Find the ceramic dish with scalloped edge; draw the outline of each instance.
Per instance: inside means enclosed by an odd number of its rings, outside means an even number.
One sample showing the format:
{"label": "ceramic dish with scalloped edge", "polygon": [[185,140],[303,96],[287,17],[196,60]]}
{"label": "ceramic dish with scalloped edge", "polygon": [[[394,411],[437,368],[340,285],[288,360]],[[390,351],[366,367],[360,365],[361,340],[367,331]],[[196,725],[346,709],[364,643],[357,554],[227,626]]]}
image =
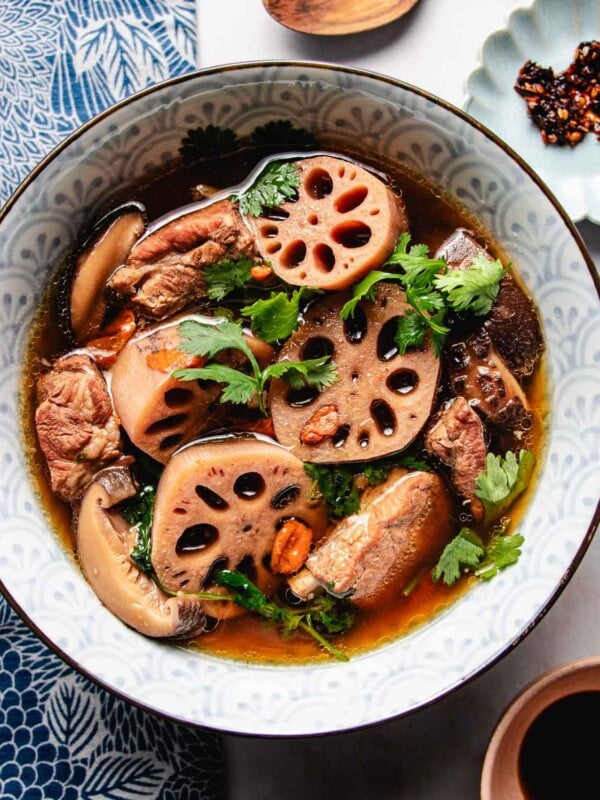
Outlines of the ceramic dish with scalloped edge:
{"label": "ceramic dish with scalloped edge", "polygon": [[547,184],[574,221],[587,219],[600,224],[600,142],[591,132],[575,148],[545,145],[538,129],[529,119],[525,102],[513,89],[520,67],[529,59],[544,67],[552,67],[556,73],[563,71],[571,62],[579,42],[600,38],[600,3],[596,0],[535,0],[531,6],[514,10],[505,28],[492,34],[483,44],[480,67],[470,75],[467,85],[468,96],[463,109],[492,130],[517,151]]}
{"label": "ceramic dish with scalloped edge", "polygon": [[[600,312],[598,278],[575,227],[535,173],[498,138],[457,109],[416,88],[387,77],[330,64],[273,62],[230,65],[208,69],[160,84],[118,104],[76,131],[31,173],[0,212],[0,544],[0,588],[35,631],[78,670],[116,694],[151,711],[199,726],[252,735],[306,735],[347,730],[408,714],[457,689],[519,644],[559,596],[586,552],[597,526],[600,474],[597,447],[600,418],[598,363]],[[19,421],[19,399],[27,338],[43,289],[57,264],[73,247],[79,229],[93,219],[109,197],[178,161],[180,144],[190,128],[217,125],[247,135],[257,126],[283,118],[342,143],[358,138],[376,155],[416,171],[441,192],[455,198],[484,225],[518,270],[540,311],[546,343],[549,403],[547,440],[538,478],[520,527],[526,542],[521,560],[489,582],[479,582],[443,613],[400,639],[353,657],[349,663],[331,662],[279,665],[221,658],[151,640],[124,625],[102,605],[51,527],[35,492]]]}

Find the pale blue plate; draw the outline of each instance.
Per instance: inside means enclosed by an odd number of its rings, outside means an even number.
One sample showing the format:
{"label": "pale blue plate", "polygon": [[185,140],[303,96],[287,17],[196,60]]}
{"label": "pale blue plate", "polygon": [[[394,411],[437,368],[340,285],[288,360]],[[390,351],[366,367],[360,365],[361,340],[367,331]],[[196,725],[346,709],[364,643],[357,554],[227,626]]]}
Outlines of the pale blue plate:
{"label": "pale blue plate", "polygon": [[491,35],[483,44],[481,66],[468,78],[468,96],[463,109],[496,133],[520,154],[546,183],[574,221],[587,219],[600,224],[600,142],[591,134],[574,148],[545,145],[538,130],[528,117],[525,102],[513,88],[519,69],[528,58],[544,66],[552,66],[556,72],[564,70],[572,61],[576,47],[582,41],[600,38],[600,2],[596,0],[535,0],[531,6],[515,10],[510,16],[506,28]]}

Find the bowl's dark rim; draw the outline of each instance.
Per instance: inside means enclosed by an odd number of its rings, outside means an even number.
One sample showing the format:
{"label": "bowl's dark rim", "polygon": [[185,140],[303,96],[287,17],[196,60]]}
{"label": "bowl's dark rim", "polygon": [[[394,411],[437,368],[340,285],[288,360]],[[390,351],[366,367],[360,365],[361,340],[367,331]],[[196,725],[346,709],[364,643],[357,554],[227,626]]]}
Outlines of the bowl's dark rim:
{"label": "bowl's dark rim", "polygon": [[[600,298],[600,279],[590,255],[576,227],[551,191],[533,169],[511,147],[485,126],[459,108],[427,91],[381,73],[319,61],[272,60],[239,62],[201,69],[153,85],[111,106],[82,125],[63,140],[40,161],[17,188],[0,211],[0,224],[23,193],[39,174],[67,147],[100,121],[133,102],[169,87],[200,77],[257,68],[282,68],[317,69],[369,78],[415,94],[445,109],[479,131],[499,147],[523,169],[552,203],[578,246]],[[593,517],[579,548],[546,604],[521,632],[505,645],[502,650],[486,662],[434,697],[406,710],[381,719],[329,731],[283,734],[241,732],[189,720],[152,707],[105,683],[86,669],[48,637],[16,602],[0,578],[0,590],[14,610],[45,644],[70,666],[97,685],[122,700],[160,718],[186,726],[243,738],[287,739],[324,737],[372,728],[410,715],[443,699],[488,670],[515,648],[539,623],[554,604],[575,572],[589,546],[600,523],[600,499]]]}

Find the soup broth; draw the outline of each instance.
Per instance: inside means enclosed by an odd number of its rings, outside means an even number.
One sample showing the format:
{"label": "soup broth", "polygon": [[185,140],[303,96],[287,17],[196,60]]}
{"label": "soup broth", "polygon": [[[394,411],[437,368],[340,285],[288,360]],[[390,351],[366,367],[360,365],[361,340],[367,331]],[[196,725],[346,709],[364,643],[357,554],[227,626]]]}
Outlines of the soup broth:
{"label": "soup broth", "polygon": [[[199,185],[217,190],[217,200],[248,188],[248,177],[267,156],[275,163],[334,157],[350,169],[357,165],[378,179],[399,202],[408,221],[411,244],[424,244],[432,255],[458,231],[466,231],[491,258],[507,262],[504,254],[480,223],[455,202],[434,189],[417,176],[392,165],[370,160],[365,154],[352,149],[332,154],[321,141],[319,149],[300,153],[270,148],[245,148],[221,158],[179,166],[123,197],[113,198],[97,219],[133,200],[144,208],[149,230],[139,241],[145,242],[167,217],[177,218],[213,202],[211,196],[194,205]],[[47,460],[36,431],[40,403],[39,380],[60,356],[73,350],[85,352],[89,343],[74,341],[70,320],[72,312],[69,305],[74,258],[55,270],[30,335],[28,363],[24,376],[22,412],[32,474],[39,492],[40,501],[66,549],[78,560],[75,530],[81,497],[69,503],[51,489]],[[327,637],[345,657],[383,645],[426,623],[454,602],[477,581],[472,570],[465,569],[465,577],[449,585],[443,580],[432,580],[432,570],[443,548],[437,547],[435,557],[425,557],[409,582],[392,572],[375,596],[354,604],[352,591],[345,602],[353,606],[354,621],[349,630]],[[291,663],[332,657],[301,629],[282,637],[280,627],[250,612],[216,622],[210,612],[211,623],[204,633],[184,638],[185,645],[222,657],[264,662]],[[483,540],[495,533],[510,514],[510,524],[501,534],[514,534],[527,503],[528,491],[523,491],[501,518],[486,527],[475,522],[455,482],[449,464],[443,464],[425,445],[424,432],[432,425],[429,420],[402,450],[441,478],[453,509],[448,542],[466,525],[475,528]],[[529,406],[524,439],[526,449],[539,457],[543,448],[546,408],[543,360],[538,351],[535,369],[516,380]],[[122,431],[123,453],[132,457],[134,474],[139,485],[154,480],[164,466],[134,445],[128,432]],[[457,394],[459,382],[449,375],[447,344],[428,419],[434,417]],[[235,320],[246,300],[235,303],[227,297],[199,303],[202,314],[226,313],[221,319]],[[448,343],[462,342],[480,322],[449,310],[447,317],[452,323]],[[272,572],[261,587],[275,602],[284,606],[289,598],[288,577]],[[263,425],[263,417],[256,409],[256,399],[238,412],[242,423],[233,428],[266,431],[270,439],[278,435]],[[483,413],[486,447],[500,456],[517,447],[507,447],[501,424],[489,424]],[[327,289],[311,299],[300,318],[299,331],[290,336],[292,342],[322,303],[341,291],[347,301],[350,289]],[[353,474],[358,493],[383,491],[376,485],[368,488],[362,472],[364,464],[355,459],[342,464]],[[311,553],[346,521],[330,515],[326,529],[313,539]],[[168,316],[138,322],[138,336],[169,320]],[[289,345],[279,340],[271,343],[271,363]],[[277,221],[277,213],[263,208],[263,222]],[[180,309],[172,316],[181,320],[197,302]],[[366,456],[364,463],[379,464],[395,452],[373,459]],[[93,228],[81,236],[80,254],[93,233]],[[300,284],[284,287],[278,282],[272,291],[293,291]],[[310,461],[304,454],[314,445],[304,443],[299,460]],[[210,429],[180,443],[199,440],[211,433]],[[218,398],[209,404],[210,414],[220,407]],[[272,388],[268,403],[274,406],[277,390]],[[191,586],[185,591],[206,590],[208,582],[201,586]],[[217,421],[211,432],[223,429],[224,422]],[[303,607],[295,595],[291,609]],[[386,270],[385,258],[373,268]],[[511,277],[519,287],[518,272],[512,270]],[[99,371],[112,375],[113,366]],[[299,201],[297,196],[287,200],[289,205]],[[332,465],[327,457],[318,464]],[[337,369],[341,373],[345,365],[339,362]],[[353,243],[357,252],[364,245]]]}

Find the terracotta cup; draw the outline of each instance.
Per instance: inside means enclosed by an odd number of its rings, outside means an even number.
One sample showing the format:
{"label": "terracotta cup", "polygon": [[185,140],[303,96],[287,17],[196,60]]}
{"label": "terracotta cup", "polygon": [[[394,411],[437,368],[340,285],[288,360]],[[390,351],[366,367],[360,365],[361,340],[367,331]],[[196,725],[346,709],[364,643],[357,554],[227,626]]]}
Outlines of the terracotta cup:
{"label": "terracotta cup", "polygon": [[[596,730],[597,720],[596,714],[600,705],[600,656],[572,661],[551,670],[527,686],[512,702],[500,719],[490,740],[484,760],[481,779],[481,800],[534,800],[538,798],[555,797],[561,777],[553,774],[561,759],[552,757],[552,752],[543,752],[544,743],[573,750],[575,736],[582,735],[583,746],[578,756],[584,756],[587,745],[584,731]],[[540,789],[533,789],[531,780],[538,785],[556,782],[547,795]],[[583,780],[581,765],[572,776],[573,781]],[[535,779],[535,771],[542,771],[543,775]],[[559,720],[566,721],[570,714],[569,724],[560,724]],[[576,713],[577,720],[571,718]]]}

